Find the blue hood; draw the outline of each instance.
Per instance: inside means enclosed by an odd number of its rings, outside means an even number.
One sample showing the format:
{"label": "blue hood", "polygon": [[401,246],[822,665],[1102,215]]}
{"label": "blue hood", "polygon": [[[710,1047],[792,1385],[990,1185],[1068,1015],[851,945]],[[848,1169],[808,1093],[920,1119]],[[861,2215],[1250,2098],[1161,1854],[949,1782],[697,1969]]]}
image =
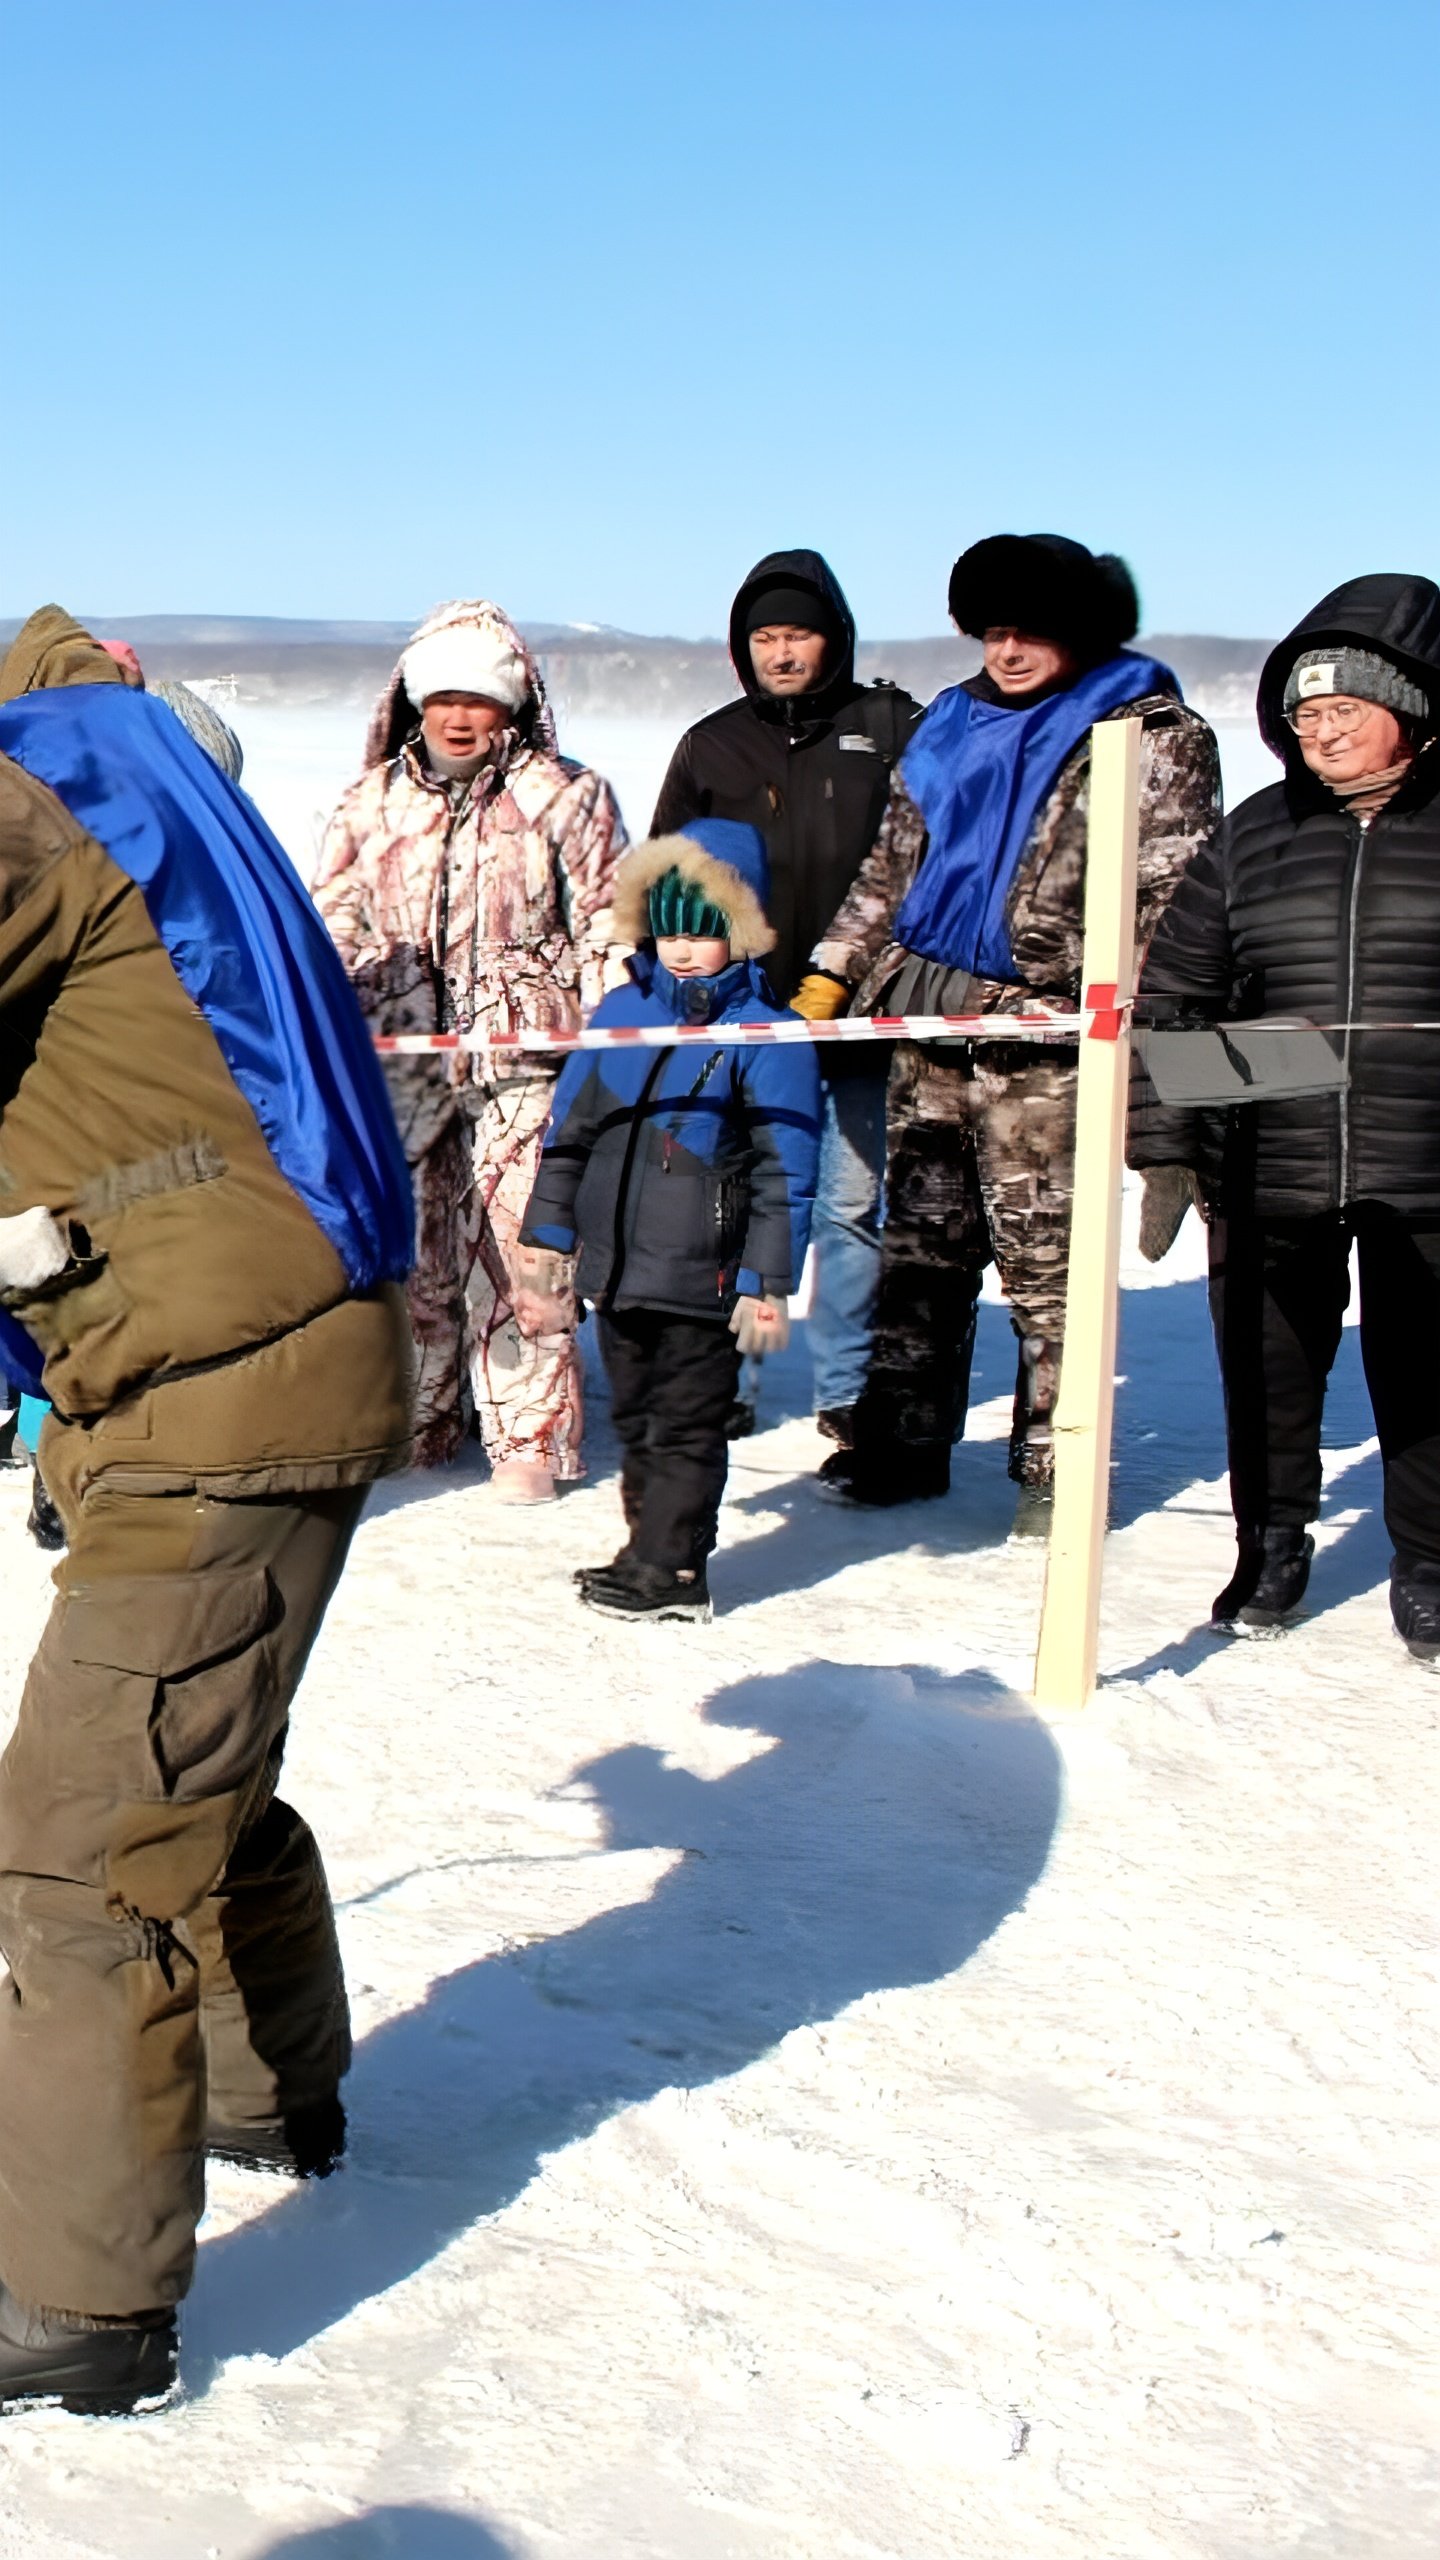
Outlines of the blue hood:
{"label": "blue hood", "polygon": [[723,864],[738,875],[755,898],[768,921],[770,914],[771,877],[767,845],[759,830],[747,823],[716,817],[702,816],[686,822],[679,832],[699,845],[713,861]]}
{"label": "blue hood", "polygon": [[414,1257],[411,1185],[382,1073],[334,945],[297,872],[249,798],[226,779],[163,702],[120,685],[92,684],[37,691],[0,706],[0,752],[48,787],[142,893],[153,927],[188,995],[210,1025],[236,1085],[252,1107],[274,1162],[335,1249],[355,1291],[406,1276]]}

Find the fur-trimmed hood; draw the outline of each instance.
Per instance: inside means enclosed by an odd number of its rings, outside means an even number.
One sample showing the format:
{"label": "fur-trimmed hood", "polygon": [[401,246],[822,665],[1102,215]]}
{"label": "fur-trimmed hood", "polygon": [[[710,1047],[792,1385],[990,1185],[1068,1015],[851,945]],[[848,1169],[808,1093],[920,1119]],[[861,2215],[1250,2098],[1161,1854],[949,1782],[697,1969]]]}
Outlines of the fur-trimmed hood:
{"label": "fur-trimmed hood", "polygon": [[672,868],[697,886],[708,901],[729,915],[731,957],[736,961],[762,958],[775,947],[777,936],[767,917],[770,891],[769,862],[764,840],[758,830],[740,821],[703,817],[691,821],[681,832],[654,837],[632,849],[619,864],[615,877],[613,909],[615,939],[638,946],[653,939],[649,916],[649,892]]}
{"label": "fur-trimmed hood", "polygon": [[[520,747],[559,758],[556,728],[538,665],[524,636],[496,604],[484,599],[459,599],[435,607],[407,641],[407,650],[418,641],[455,628],[485,633],[512,649],[525,665],[529,684],[527,698],[514,717],[512,734]],[[372,712],[365,744],[364,764],[367,770],[392,759],[418,728],[420,715],[404,690],[403,653]]]}

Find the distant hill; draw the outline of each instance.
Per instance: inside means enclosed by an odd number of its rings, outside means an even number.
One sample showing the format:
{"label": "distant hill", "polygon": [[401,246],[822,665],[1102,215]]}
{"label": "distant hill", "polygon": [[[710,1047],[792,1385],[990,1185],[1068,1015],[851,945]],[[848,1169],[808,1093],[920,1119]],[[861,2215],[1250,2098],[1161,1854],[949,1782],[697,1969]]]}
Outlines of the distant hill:
{"label": "distant hill", "polygon": [[[89,620],[87,627],[130,640],[152,678],[199,678],[220,697],[240,704],[364,704],[380,691],[414,625],[408,623],[327,621],[296,618],[104,614]],[[679,726],[731,698],[737,689],[723,642],[640,635],[600,627],[535,624],[526,630],[560,713],[663,717]],[[1137,644],[1174,666],[1188,697],[1212,717],[1248,717],[1269,641],[1216,636],[1158,634]],[[952,635],[861,644],[856,665],[863,679],[888,676],[923,701],[979,664],[978,646]],[[0,647],[13,638],[21,623],[0,618]]]}

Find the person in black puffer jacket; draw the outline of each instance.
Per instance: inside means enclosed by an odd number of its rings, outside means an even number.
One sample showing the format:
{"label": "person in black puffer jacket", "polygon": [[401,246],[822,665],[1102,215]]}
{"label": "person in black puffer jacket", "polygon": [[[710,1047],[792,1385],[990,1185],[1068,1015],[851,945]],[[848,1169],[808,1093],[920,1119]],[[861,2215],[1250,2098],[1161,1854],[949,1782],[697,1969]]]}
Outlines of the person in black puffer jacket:
{"label": "person in black puffer jacket", "polygon": [[1386,1521],[1395,1551],[1390,1597],[1397,1630],[1420,1656],[1440,1659],[1440,1035],[1414,1026],[1440,1021],[1440,591],[1422,577],[1375,574],[1329,593],[1268,658],[1257,697],[1261,733],[1286,766],[1284,780],[1245,801],[1187,872],[1150,947],[1136,1018],[1154,1027],[1279,1015],[1329,1025],[1347,1075],[1340,1091],[1266,1101],[1227,1111],[1165,1107],[1137,1069],[1128,1154],[1147,1174],[1141,1245],[1157,1260],[1195,1197],[1210,1214],[1212,1307],[1225,1392],[1230,1473],[1239,1549],[1235,1576],[1213,1605],[1217,1625],[1273,1630],[1295,1610],[1306,1587],[1321,1489],[1320,1428],[1326,1381],[1339,1345],[1352,1242],[1359,1253],[1362,1350],[1384,1465]]}

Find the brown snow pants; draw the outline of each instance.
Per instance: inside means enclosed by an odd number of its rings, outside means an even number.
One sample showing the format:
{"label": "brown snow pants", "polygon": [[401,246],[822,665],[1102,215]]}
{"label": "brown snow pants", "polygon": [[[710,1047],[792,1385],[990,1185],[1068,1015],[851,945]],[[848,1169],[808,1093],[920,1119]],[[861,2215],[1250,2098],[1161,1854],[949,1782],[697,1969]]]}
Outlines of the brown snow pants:
{"label": "brown snow pants", "polygon": [[201,2205],[207,2110],[211,2126],[274,2127],[291,2110],[333,2095],[349,2059],[348,2016],[328,1889],[312,1834],[274,1793],[292,1700],[364,1501],[364,1488],[237,1500],[108,1491],[99,1479],[67,1520],[72,1540],[0,1772],[0,1946],[11,1972],[0,1984],[0,2279],[28,2306],[117,2317],[174,2303],[189,2288]]}

